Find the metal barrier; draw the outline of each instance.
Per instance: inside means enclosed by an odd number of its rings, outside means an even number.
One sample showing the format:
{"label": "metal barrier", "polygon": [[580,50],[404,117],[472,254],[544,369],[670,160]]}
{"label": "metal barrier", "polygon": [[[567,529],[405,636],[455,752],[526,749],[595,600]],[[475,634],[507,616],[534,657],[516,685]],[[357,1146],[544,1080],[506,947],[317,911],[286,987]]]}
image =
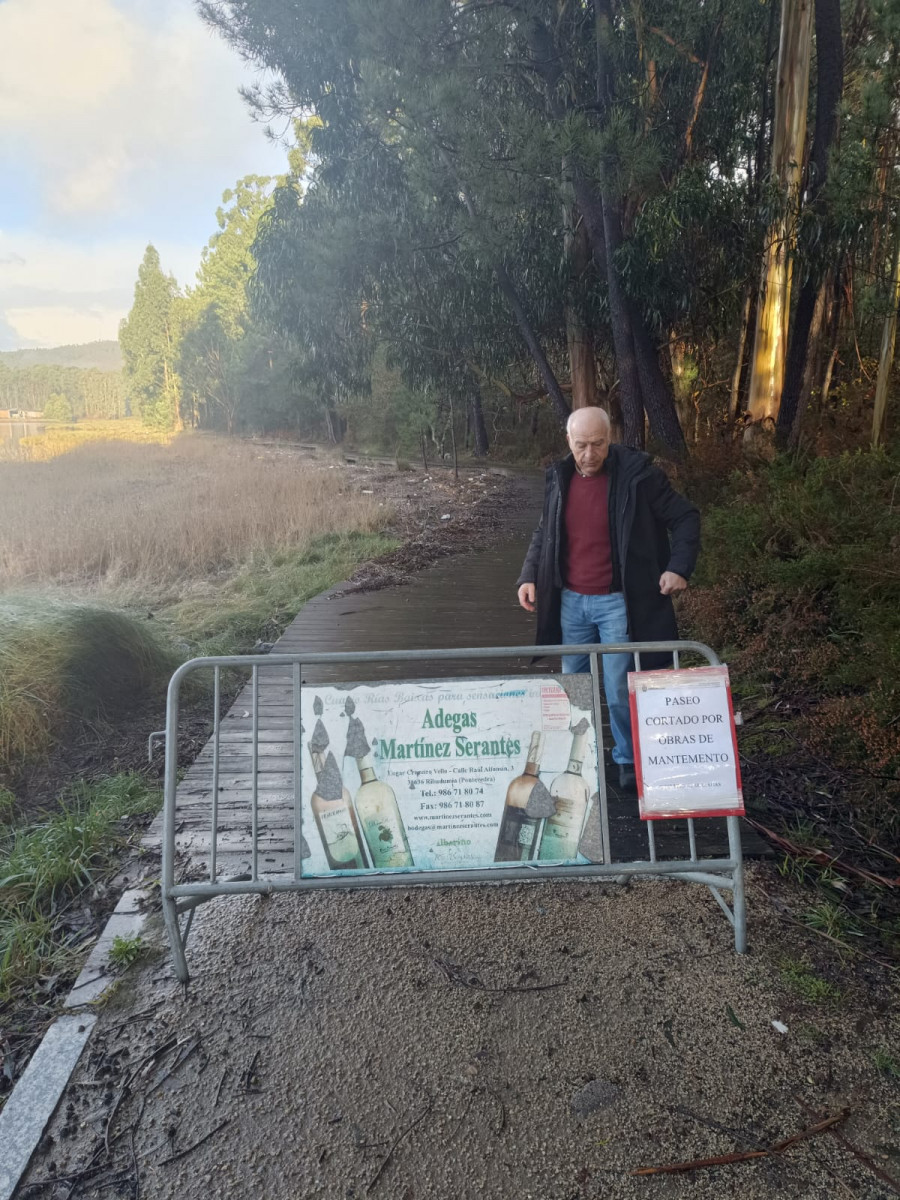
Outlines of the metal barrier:
{"label": "metal barrier", "polygon": [[[699,858],[693,818],[687,818],[688,856],[683,859],[658,860],[654,821],[646,821],[648,859],[628,862],[610,862],[607,788],[605,779],[599,656],[622,652],[633,655],[637,671],[643,653],[669,653],[677,670],[685,653],[700,655],[710,665],[719,665],[719,658],[706,644],[688,641],[634,643],[342,653],[280,654],[197,658],[184,663],[173,675],[168,692],[165,737],[165,781],[162,862],[162,907],[177,977],[185,984],[189,978],[185,950],[195,907],[218,896],[348,888],[514,882],[536,882],[544,878],[564,879],[619,878],[628,876],[669,877],[707,885],[733,928],[736,953],[746,952],[746,915],[739,819],[727,815],[728,858]],[[259,872],[259,674],[269,668],[291,668],[291,685],[293,778],[293,847],[302,846],[301,783],[301,666],[407,662],[414,663],[542,657],[561,655],[589,655],[599,781],[600,818],[605,856],[604,863],[509,866],[424,871],[413,868],[353,875],[303,877],[300,856],[295,853],[291,878],[267,878]],[[189,674],[212,669],[213,677],[212,782],[209,871],[207,880],[176,883],[176,807],[179,705],[181,684]],[[217,864],[219,817],[221,671],[234,668],[250,671],[251,761],[250,807],[251,823],[251,871],[249,877],[220,879]],[[732,893],[731,908],[721,894],[723,889]]]}

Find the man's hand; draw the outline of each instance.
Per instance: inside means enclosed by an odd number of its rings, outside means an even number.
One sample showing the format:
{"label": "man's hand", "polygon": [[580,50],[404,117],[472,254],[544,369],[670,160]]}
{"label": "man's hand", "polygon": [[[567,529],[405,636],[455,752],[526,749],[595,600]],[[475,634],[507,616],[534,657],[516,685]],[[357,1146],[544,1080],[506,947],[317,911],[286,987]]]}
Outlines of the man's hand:
{"label": "man's hand", "polygon": [[676,573],[669,571],[665,571],[661,576],[659,582],[660,594],[667,595],[684,590],[688,587],[688,581],[683,577]]}
{"label": "man's hand", "polygon": [[523,583],[518,590],[518,599],[520,606],[528,612],[532,612],[536,611],[536,592],[534,583]]}

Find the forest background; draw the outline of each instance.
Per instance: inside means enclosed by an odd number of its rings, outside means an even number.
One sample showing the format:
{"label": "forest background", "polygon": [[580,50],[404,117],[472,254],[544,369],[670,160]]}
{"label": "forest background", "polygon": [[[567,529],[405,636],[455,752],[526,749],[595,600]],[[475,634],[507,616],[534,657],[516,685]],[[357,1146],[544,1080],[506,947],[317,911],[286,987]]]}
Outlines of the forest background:
{"label": "forest background", "polygon": [[[747,723],[741,741],[747,791],[757,815],[781,840],[788,871],[813,876],[819,889],[808,923],[841,941],[865,932],[894,952],[900,940],[900,448],[896,433],[897,377],[893,366],[900,274],[900,0],[209,0],[197,6],[235,50],[268,74],[245,98],[286,147],[289,170],[281,178],[246,176],[224,195],[196,280],[185,287],[167,274],[152,244],[138,269],[133,305],[118,338],[88,369],[62,353],[56,362],[0,356],[0,408],[41,411],[59,424],[45,437],[23,439],[16,472],[79,446],[57,460],[109,481],[107,519],[115,526],[132,493],[109,459],[76,458],[93,438],[127,428],[129,437],[172,445],[154,510],[176,518],[178,546],[201,546],[196,562],[180,563],[165,547],[176,527],[160,518],[159,535],[140,564],[140,586],[176,570],[238,572],[229,585],[254,604],[230,609],[214,594],[219,625],[179,607],[180,650],[241,648],[273,633],[316,589],[384,548],[385,513],[330,505],[325,551],[314,546],[315,522],[277,530],[275,553],[259,554],[258,528],[243,520],[209,533],[206,519],[216,478],[243,488],[225,512],[284,510],[290,470],[236,471],[206,449],[185,449],[184,430],[208,435],[265,435],[390,456],[397,466],[486,460],[542,465],[564,449],[563,424],[572,407],[601,403],[611,414],[617,438],[654,453],[704,511],[704,555],[681,611],[682,629],[714,646],[730,663]],[[33,569],[10,531],[35,518],[23,474],[8,477],[5,587],[73,580],[72,557]],[[34,624],[17,617],[0,628],[0,655],[33,671]],[[2,723],[13,695],[9,668],[0,687],[0,732],[8,761],[27,755]],[[172,660],[146,652],[146,629],[134,654],[143,687]],[[122,562],[105,552],[89,558],[91,579],[121,584]],[[195,491],[172,491],[169,484],[197,479]],[[314,491],[296,503],[315,509]]]}

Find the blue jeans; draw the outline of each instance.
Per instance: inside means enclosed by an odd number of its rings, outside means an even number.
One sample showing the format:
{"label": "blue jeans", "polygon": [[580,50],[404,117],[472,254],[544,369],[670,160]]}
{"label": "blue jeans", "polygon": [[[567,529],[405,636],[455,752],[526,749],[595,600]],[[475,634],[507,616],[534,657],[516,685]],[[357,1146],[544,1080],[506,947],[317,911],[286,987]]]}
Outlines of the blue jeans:
{"label": "blue jeans", "polygon": [[[564,644],[620,643],[629,642],[624,594],[620,593],[601,595],[583,595],[563,588],[561,598],[562,639]],[[603,680],[614,744],[611,757],[617,764],[630,764],[634,762],[627,679],[627,672],[634,668],[631,654],[602,655]],[[562,659],[563,674],[588,672],[590,668],[589,655],[565,655]]]}

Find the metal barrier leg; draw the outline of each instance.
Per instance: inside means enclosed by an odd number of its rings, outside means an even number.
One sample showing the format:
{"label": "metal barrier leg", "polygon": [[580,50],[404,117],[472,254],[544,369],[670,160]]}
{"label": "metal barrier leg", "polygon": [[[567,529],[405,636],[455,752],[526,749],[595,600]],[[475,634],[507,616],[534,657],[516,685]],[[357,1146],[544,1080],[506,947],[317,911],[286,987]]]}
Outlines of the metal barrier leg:
{"label": "metal barrier leg", "polygon": [[162,899],[163,914],[173,960],[175,974],[180,983],[187,984],[190,978],[185,953],[185,940],[182,936],[176,899],[167,896],[163,892]]}
{"label": "metal barrier leg", "polygon": [[729,842],[730,855],[735,862],[733,874],[733,904],[735,939],[735,951],[739,954],[746,953],[747,944],[746,929],[746,907],[743,866],[739,819],[734,816],[726,817]]}
{"label": "metal barrier leg", "polygon": [[178,731],[180,688],[181,677],[180,672],[176,672],[169,685],[167,700],[165,753],[165,773],[161,891],[162,909],[177,978],[183,983],[188,983],[189,975],[184,950],[184,941],[181,934],[176,900],[172,894],[175,884],[175,812],[177,785]]}

